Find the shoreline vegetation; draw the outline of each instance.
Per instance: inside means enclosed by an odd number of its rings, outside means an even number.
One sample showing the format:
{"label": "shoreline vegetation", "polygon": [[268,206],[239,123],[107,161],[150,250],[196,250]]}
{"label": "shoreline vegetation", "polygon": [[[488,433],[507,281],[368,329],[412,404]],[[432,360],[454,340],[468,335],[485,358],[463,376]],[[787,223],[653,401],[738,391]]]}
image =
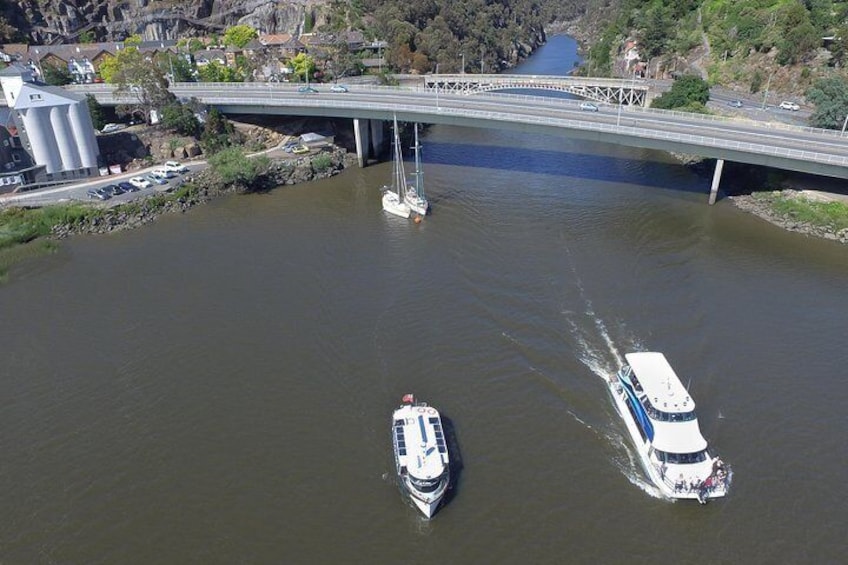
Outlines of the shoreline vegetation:
{"label": "shoreline vegetation", "polygon": [[78,234],[102,234],[141,227],[154,221],[162,215],[177,212],[183,213],[193,207],[224,195],[267,192],[278,188],[331,177],[356,164],[356,158],[341,147],[332,146],[316,153],[294,159],[270,159],[266,157],[245,157],[239,148],[224,151],[211,157],[209,167],[186,177],[182,185],[170,192],[159,193],[125,203],[108,207],[79,202],[41,207],[26,207],[12,206],[0,211],[0,283],[7,281],[10,268],[20,261],[46,253],[55,252],[58,248],[56,241]]}

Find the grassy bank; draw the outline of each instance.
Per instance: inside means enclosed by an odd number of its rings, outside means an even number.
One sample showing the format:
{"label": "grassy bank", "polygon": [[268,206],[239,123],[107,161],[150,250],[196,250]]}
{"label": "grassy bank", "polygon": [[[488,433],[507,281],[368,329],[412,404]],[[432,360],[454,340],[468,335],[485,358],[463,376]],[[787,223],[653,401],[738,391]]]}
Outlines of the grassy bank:
{"label": "grassy bank", "polygon": [[755,195],[755,198],[766,201],[776,215],[830,231],[837,232],[848,228],[848,204],[838,201],[819,201],[797,196],[788,196],[782,193],[762,193]]}
{"label": "grassy bank", "polygon": [[74,227],[93,224],[109,216],[120,214],[132,215],[137,214],[142,210],[153,211],[166,207],[170,203],[190,196],[195,189],[191,184],[185,184],[172,193],[154,195],[143,200],[130,202],[109,208],[102,208],[90,205],[77,203],[36,208],[9,208],[0,212],[0,282],[4,282],[11,266],[23,259],[55,251],[56,243],[46,239],[54,233],[54,228],[61,226],[73,230]]}

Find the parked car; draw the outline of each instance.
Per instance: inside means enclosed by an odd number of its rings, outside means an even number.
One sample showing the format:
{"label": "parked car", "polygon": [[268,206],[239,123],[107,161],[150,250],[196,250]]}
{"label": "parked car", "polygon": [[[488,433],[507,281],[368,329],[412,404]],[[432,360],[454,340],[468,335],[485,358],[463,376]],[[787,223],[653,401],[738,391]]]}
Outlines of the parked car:
{"label": "parked car", "polygon": [[298,88],[298,92],[303,93],[318,93],[318,90],[309,85],[305,85]]}
{"label": "parked car", "polygon": [[168,179],[155,175],[151,173],[147,173],[141,177],[151,183],[151,185],[164,185],[168,184]]}
{"label": "parked car", "polygon": [[122,181],[118,183],[118,188],[122,191],[121,193],[131,192],[135,192],[136,191],[136,187],[132,184],[127,181]]}
{"label": "parked car", "polygon": [[743,107],[743,102],[740,100],[732,100],[728,102],[728,105],[735,108],[739,108]]}
{"label": "parked car", "polygon": [[304,145],[300,144],[299,144],[292,149],[292,153],[297,154],[305,154],[310,152],[309,148]]}
{"label": "parked car", "polygon": [[121,130],[125,127],[123,124],[112,123],[108,123],[101,129],[101,133],[110,133]]}
{"label": "parked car", "polygon": [[129,183],[134,187],[138,189],[148,188],[151,186],[151,182],[139,176],[130,178]]}
{"label": "parked car", "polygon": [[800,106],[796,103],[791,101],[783,101],[779,104],[779,108],[785,110],[796,111],[800,110]]}
{"label": "parked car", "polygon": [[584,111],[598,112],[599,111],[599,107],[594,103],[590,102],[582,102],[580,105],[580,109]]}
{"label": "parked car", "polygon": [[166,161],[163,166],[163,168],[169,171],[177,173],[184,173],[190,170],[184,165],[177,161]]}
{"label": "parked car", "polygon": [[340,93],[344,93],[348,92],[348,88],[346,86],[338,84],[334,84],[330,89],[331,92]]}
{"label": "parked car", "polygon": [[103,192],[111,197],[112,196],[122,194],[124,191],[116,184],[109,184],[100,188]]}
{"label": "parked car", "polygon": [[100,188],[94,188],[87,190],[88,198],[92,199],[93,198],[101,200],[106,200],[112,197],[102,187]]}
{"label": "parked car", "polygon": [[176,177],[177,175],[176,173],[163,167],[158,167],[160,168],[153,169],[150,174],[162,179],[170,179]]}

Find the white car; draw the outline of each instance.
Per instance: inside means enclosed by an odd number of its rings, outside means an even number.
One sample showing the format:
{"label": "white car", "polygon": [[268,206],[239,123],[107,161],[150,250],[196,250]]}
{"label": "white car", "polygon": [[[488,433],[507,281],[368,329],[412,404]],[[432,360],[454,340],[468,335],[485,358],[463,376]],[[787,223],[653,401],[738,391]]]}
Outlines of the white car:
{"label": "white car", "polygon": [[584,111],[596,112],[600,111],[599,110],[598,106],[594,103],[590,102],[582,102],[580,105],[580,109]]}
{"label": "white car", "polygon": [[149,173],[156,177],[164,179],[170,179],[176,177],[177,175],[176,173],[163,167],[158,168],[154,169]]}
{"label": "white car", "polygon": [[331,92],[340,93],[344,93],[348,92],[348,88],[346,86],[338,84],[335,84],[330,88]]}
{"label": "white car", "polygon": [[139,176],[130,178],[128,182],[139,189],[151,187],[151,182]]}
{"label": "white car", "polygon": [[798,104],[794,102],[788,101],[782,101],[779,106],[780,109],[788,110],[792,111],[796,111],[800,110],[800,108]]}
{"label": "white car", "polygon": [[166,161],[163,166],[163,168],[169,171],[180,173],[188,172],[189,170],[188,168],[177,161]]}
{"label": "white car", "polygon": [[108,123],[101,129],[101,133],[111,133],[122,129],[126,127],[122,124],[112,123]]}

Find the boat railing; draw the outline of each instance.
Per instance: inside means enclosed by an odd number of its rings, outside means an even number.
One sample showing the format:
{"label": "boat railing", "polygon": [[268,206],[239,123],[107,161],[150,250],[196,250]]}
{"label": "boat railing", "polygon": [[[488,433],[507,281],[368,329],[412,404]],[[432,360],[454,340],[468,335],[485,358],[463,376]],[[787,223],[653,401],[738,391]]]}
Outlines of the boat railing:
{"label": "boat railing", "polygon": [[722,463],[713,469],[712,473],[708,477],[701,481],[691,478],[687,479],[681,477],[674,479],[666,475],[661,465],[652,464],[657,471],[664,484],[674,492],[679,493],[696,493],[701,498],[709,497],[711,493],[725,493],[729,490],[732,474],[730,468]]}

